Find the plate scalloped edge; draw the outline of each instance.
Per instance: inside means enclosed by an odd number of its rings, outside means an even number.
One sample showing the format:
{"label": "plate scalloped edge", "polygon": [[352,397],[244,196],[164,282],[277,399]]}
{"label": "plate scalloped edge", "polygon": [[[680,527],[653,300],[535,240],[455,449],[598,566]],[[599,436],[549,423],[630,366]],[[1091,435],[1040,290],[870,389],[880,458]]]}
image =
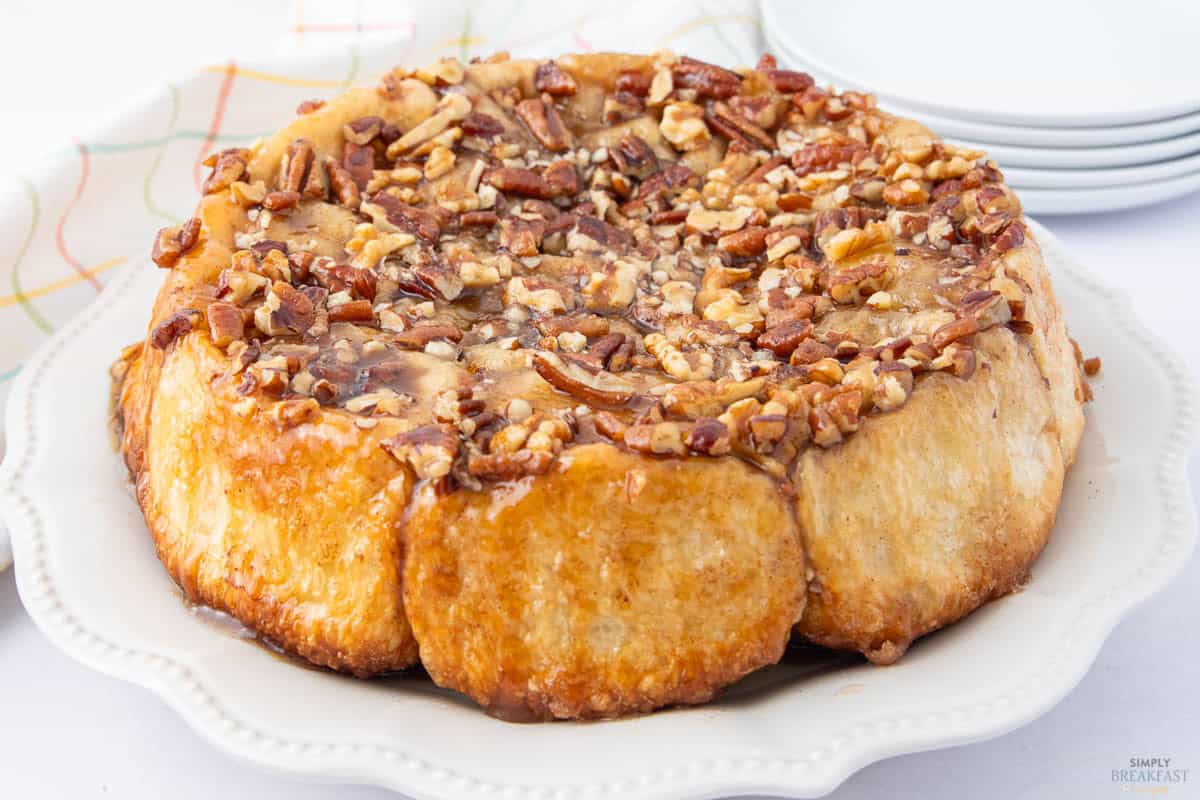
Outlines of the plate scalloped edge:
{"label": "plate scalloped edge", "polygon": [[[423,799],[464,796],[544,799],[566,797],[710,798],[755,792],[812,797],[830,792],[857,770],[880,759],[939,746],[962,744],[1002,735],[1047,712],[1083,678],[1117,621],[1169,582],[1181,570],[1196,541],[1195,512],[1185,469],[1196,430],[1193,382],[1180,357],[1139,322],[1127,297],[1105,286],[1072,260],[1057,239],[1039,224],[1031,222],[1047,261],[1097,297],[1111,318],[1162,372],[1170,388],[1174,428],[1162,445],[1155,475],[1166,522],[1158,549],[1101,598],[1082,606],[1070,636],[1079,640],[1083,631],[1101,629],[1088,646],[1058,648],[1021,684],[980,703],[918,714],[904,713],[855,725],[830,737],[825,746],[791,758],[702,758],[666,766],[653,772],[576,785],[513,784],[488,781],[394,748],[372,744],[338,745],[278,737],[248,725],[220,700],[218,690],[205,685],[188,665],[157,654],[122,646],[83,626],[59,594],[45,542],[46,520],[22,488],[26,473],[38,453],[37,417],[46,369],[74,338],[99,322],[114,300],[132,289],[140,264],[131,264],[97,300],[41,348],[18,377],[7,411],[9,457],[0,468],[0,509],[14,537],[19,595],[34,621],[55,644],[76,659],[100,671],[153,689],[211,744],[232,755],[270,769],[315,778],[382,785]],[[893,737],[904,731],[902,745]]]}

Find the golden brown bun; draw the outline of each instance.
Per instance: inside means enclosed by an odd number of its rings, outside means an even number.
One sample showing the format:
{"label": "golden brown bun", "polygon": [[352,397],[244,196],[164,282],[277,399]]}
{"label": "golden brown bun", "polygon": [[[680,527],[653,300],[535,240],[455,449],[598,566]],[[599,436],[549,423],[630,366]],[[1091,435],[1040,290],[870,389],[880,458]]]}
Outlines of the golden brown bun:
{"label": "golden brown bun", "polygon": [[989,599],[1011,592],[1023,579],[1045,543],[1054,520],[1064,474],[1064,460],[1046,391],[1029,391],[1042,383],[1033,359],[1008,330],[981,334],[980,350],[989,357],[986,366],[968,382],[942,375],[931,376],[903,409],[868,419],[858,433],[835,450],[808,450],[798,467],[799,513],[807,553],[816,576],[809,584],[809,602],[796,632],[822,645],[859,650],[878,663],[895,662],[915,638],[959,619]]}
{"label": "golden brown bun", "polygon": [[459,492],[443,498],[428,489],[418,493],[406,530],[405,601],[426,669],[438,684],[458,690],[501,715],[522,711],[537,717],[596,717],[709,700],[719,688],[779,659],[803,604],[804,559],[795,523],[774,481],[741,462],[651,459],[623,452],[605,443],[574,447],[548,475],[525,479],[493,493]]}

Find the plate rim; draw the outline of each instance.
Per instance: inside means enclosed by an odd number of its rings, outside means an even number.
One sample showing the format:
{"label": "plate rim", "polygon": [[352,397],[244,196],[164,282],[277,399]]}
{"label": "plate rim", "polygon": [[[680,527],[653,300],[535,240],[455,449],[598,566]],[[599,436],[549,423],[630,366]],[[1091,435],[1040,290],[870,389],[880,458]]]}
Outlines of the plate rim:
{"label": "plate rim", "polygon": [[[1000,144],[1058,150],[1118,147],[1157,142],[1181,137],[1200,131],[1200,109],[1157,120],[1109,125],[1045,126],[1029,124],[1006,124],[990,122],[960,114],[938,113],[918,108],[895,98],[885,101],[884,110],[897,115],[912,117],[948,137],[970,139],[986,144]],[[763,36],[768,49],[785,57],[797,68],[808,72],[821,84],[827,83],[840,84],[841,80],[832,78],[773,33],[767,32]],[[959,125],[967,126],[961,130],[975,128],[981,132],[970,134],[956,132],[951,129]],[[1070,136],[1083,136],[1082,140],[1069,141]]]}
{"label": "plate rim", "polygon": [[[842,742],[791,758],[706,758],[670,765],[654,772],[577,785],[499,783],[478,778],[456,767],[428,762],[395,748],[369,744],[335,746],[298,737],[286,739],[255,729],[222,704],[219,688],[207,686],[189,665],[164,656],[128,648],[81,624],[56,591],[53,566],[46,557],[47,520],[25,489],[26,473],[40,452],[36,431],[41,376],[72,340],[98,321],[111,301],[133,288],[141,264],[135,261],[110,283],[104,294],[40,348],[17,379],[6,414],[11,456],[0,469],[0,508],[15,536],[18,586],[23,603],[39,628],[66,653],[97,670],[147,687],[164,699],[189,725],[220,750],[270,769],[308,777],[373,783],[403,791],[415,797],[500,796],[512,798],[591,797],[706,798],[760,790],[793,797],[829,793],[858,769],[881,758],[991,738],[1020,726],[1046,712],[1069,693],[1090,668],[1103,643],[1123,617],[1170,582],[1188,560],[1196,542],[1195,512],[1186,472],[1187,456],[1195,441],[1196,421],[1191,378],[1179,356],[1135,317],[1130,301],[1073,262],[1053,235],[1031,219],[1037,241],[1055,265],[1104,303],[1131,343],[1163,371],[1176,421],[1158,452],[1157,475],[1164,516],[1160,545],[1128,580],[1101,601],[1080,609],[1079,617],[1094,616],[1098,634],[1046,660],[1015,688],[1002,688],[990,702],[920,714],[909,712],[859,725],[830,738]],[[895,735],[898,728],[907,730],[899,747]]]}
{"label": "plate rim", "polygon": [[[1149,123],[1200,112],[1200,96],[1184,101],[1180,101],[1154,109],[1093,112],[1089,114],[1081,113],[1035,114],[1012,111],[998,111],[984,107],[955,107],[886,92],[874,91],[877,96],[934,114],[954,116],[956,112],[996,125],[1041,125],[1045,127],[1079,127],[1095,125],[1116,126]],[[841,71],[830,67],[815,57],[809,56],[806,61],[847,88],[868,91],[869,83],[858,81]],[[761,0],[762,29],[780,31],[788,28],[778,20],[775,0]],[[776,37],[772,37],[774,41],[781,41]]]}
{"label": "plate rim", "polygon": [[[880,107],[886,112],[920,121],[942,138],[969,148],[981,150],[1011,166],[1027,169],[1078,170],[1108,170],[1144,167],[1200,155],[1200,128],[1166,137],[1124,144],[1065,146],[1030,145],[980,139],[948,133],[933,119],[934,115],[885,100]],[[831,84],[843,88],[853,88],[824,73],[796,54],[780,46],[775,46],[768,38],[768,45],[783,56],[791,66],[810,72],[819,85]],[[1052,161],[1065,157],[1069,163]]]}

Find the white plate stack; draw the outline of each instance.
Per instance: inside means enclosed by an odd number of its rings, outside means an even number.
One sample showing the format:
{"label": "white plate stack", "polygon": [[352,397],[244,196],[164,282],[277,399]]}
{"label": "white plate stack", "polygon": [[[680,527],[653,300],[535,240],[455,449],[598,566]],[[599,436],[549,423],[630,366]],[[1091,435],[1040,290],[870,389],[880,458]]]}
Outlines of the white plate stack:
{"label": "white plate stack", "polygon": [[1200,189],[1200,4],[1192,0],[1140,0],[1136,3],[1093,0],[1089,3],[1010,0],[1000,5],[944,0],[914,4],[762,0],[764,38],[782,66],[809,72],[822,85],[872,92],[885,110],[923,122],[947,140],[985,150],[997,161],[1029,213],[1044,214],[1110,211],[1162,202]]}

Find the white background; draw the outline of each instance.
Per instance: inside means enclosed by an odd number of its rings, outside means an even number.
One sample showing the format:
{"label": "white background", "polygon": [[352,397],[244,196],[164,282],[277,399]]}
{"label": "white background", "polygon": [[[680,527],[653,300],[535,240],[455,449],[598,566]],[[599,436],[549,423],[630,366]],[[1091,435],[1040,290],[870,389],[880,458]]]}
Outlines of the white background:
{"label": "white background", "polygon": [[[1018,731],[987,743],[889,760],[867,768],[849,780],[835,798],[1114,798],[1123,794],[1109,774],[1135,756],[1171,756],[1172,766],[1193,770],[1189,784],[1172,788],[1168,798],[1200,797],[1200,688],[1196,686],[1200,659],[1200,563],[1195,558],[1175,583],[1119,626],[1079,688],[1045,717]],[[23,613],[10,571],[0,576],[0,797],[233,798],[382,798],[395,796],[372,788],[305,784],[240,764],[213,750],[151,693],[90,671],[56,651]],[[6,182],[154,80],[229,57],[274,52],[294,4],[286,0],[267,2],[147,3],[128,0],[63,5],[25,0],[0,0],[0,80],[3,87],[0,147],[0,181]],[[1171,203],[1126,213],[1041,219],[1082,263],[1131,296],[1140,315],[1200,371],[1200,194]],[[1192,490],[1200,489],[1200,468],[1192,466]]]}

